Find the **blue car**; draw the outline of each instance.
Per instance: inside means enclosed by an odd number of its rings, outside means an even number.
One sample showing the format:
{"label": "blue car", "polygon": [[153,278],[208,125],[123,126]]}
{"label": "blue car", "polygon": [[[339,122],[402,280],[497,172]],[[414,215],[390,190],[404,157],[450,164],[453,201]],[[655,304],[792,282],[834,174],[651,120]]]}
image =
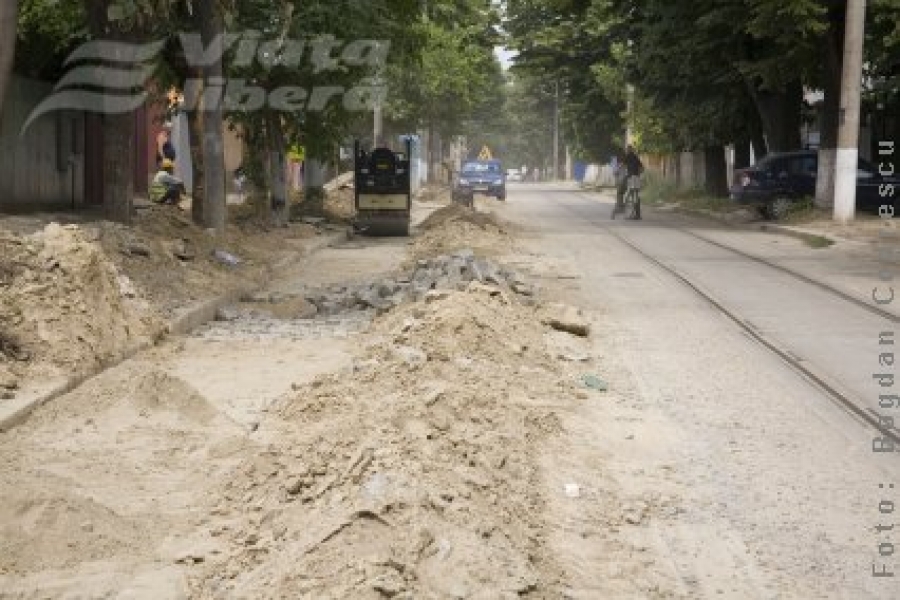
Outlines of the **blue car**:
{"label": "blue car", "polygon": [[477,160],[464,163],[455,183],[453,191],[454,198],[463,199],[471,201],[476,193],[495,197],[500,200],[506,200],[506,178],[502,163],[498,160]]}
{"label": "blue car", "polygon": [[[776,219],[783,217],[793,204],[805,198],[815,197],[818,165],[818,154],[815,150],[794,152],[769,154],[755,165],[735,172],[735,182],[730,191],[730,198],[737,203],[755,207],[767,218]],[[900,201],[897,196],[900,179],[895,175],[882,175],[876,167],[863,159],[858,159],[856,207],[862,211],[877,212],[882,204],[894,205],[895,215],[900,209]],[[880,192],[893,185],[894,194],[886,198]]]}

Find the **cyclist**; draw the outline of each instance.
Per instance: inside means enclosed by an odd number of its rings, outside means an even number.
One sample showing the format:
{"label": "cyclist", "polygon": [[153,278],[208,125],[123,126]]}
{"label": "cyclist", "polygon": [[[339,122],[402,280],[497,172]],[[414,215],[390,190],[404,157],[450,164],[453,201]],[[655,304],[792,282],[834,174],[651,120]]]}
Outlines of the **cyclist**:
{"label": "cyclist", "polygon": [[[625,151],[625,160],[622,161],[623,177],[618,177],[619,184],[616,196],[616,206],[613,210],[613,219],[618,212],[625,208],[624,203],[625,193],[628,188],[628,184],[632,177],[640,177],[644,171],[644,164],[631,144],[629,144]],[[641,219],[641,201],[639,195],[634,208],[634,219]]]}

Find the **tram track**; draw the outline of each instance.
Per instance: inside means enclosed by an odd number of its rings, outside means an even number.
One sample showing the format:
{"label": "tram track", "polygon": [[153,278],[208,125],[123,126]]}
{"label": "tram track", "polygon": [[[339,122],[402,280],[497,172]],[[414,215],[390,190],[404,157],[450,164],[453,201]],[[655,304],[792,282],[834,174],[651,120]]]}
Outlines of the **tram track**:
{"label": "tram track", "polygon": [[[900,447],[900,431],[885,426],[876,412],[811,363],[796,356],[787,347],[772,336],[765,334],[692,278],[673,265],[659,258],[621,232],[624,227],[590,217],[567,203],[559,203],[560,207],[576,215],[583,221],[603,230],[625,246],[691,290],[740,328],[744,333],[774,354],[782,361],[821,391],[841,409],[863,424],[879,432]],[[854,307],[868,312],[893,323],[900,321],[897,316],[860,300],[842,291],[788,268],[705,237],[677,226],[672,225],[671,229],[719,249],[730,252],[744,259],[770,268],[827,293]]]}

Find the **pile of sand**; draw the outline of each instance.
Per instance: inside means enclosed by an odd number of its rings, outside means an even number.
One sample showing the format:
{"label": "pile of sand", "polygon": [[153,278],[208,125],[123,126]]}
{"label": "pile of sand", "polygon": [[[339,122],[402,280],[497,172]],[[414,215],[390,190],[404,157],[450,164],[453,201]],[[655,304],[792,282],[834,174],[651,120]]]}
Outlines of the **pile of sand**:
{"label": "pile of sand", "polygon": [[559,431],[557,414],[547,404],[574,402],[578,390],[571,375],[544,344],[546,329],[531,310],[482,285],[405,306],[376,322],[369,346],[361,351],[351,372],[321,377],[282,400],[257,434],[270,443],[233,472],[221,493],[230,549],[204,567],[192,584],[197,597],[249,597],[261,590],[273,597],[360,598],[395,597],[410,598],[455,597],[515,598],[532,593],[538,596],[555,593],[559,570],[544,550],[544,506],[535,457],[543,440]]}
{"label": "pile of sand", "polygon": [[412,257],[418,259],[428,258],[449,253],[460,248],[470,248],[489,256],[507,253],[512,250],[513,244],[510,226],[492,213],[470,209],[457,204],[452,204],[434,212],[418,226],[419,233],[415,238],[410,250]]}
{"label": "pile of sand", "polygon": [[52,373],[70,373],[93,367],[114,359],[139,342],[154,338],[161,334],[163,325],[126,275],[110,261],[97,239],[96,234],[74,225],[64,226],[50,224],[34,235],[22,236],[6,233],[0,234],[0,333],[0,360],[16,373],[48,367]]}
{"label": "pile of sand", "polygon": [[[215,408],[192,387],[144,362],[128,363],[91,380],[63,399],[39,408],[29,420],[0,438],[0,589],[4,575],[17,575],[6,582],[11,585],[15,581],[28,591],[28,574],[64,569],[83,586],[101,561],[111,577],[125,565],[163,561],[175,565],[178,550],[160,547],[167,540],[187,540],[195,527],[191,517],[210,508],[218,500],[204,495],[218,477],[217,469],[228,468],[228,459],[207,460],[206,450],[230,435],[242,440],[243,431],[218,413]],[[108,597],[107,585],[123,590],[129,583],[127,579],[118,583],[105,582],[98,590],[79,587],[78,592],[88,597]],[[63,574],[58,580],[47,576],[41,584],[47,594],[58,584],[63,597],[70,588]],[[172,597],[168,595],[143,595],[138,597]]]}

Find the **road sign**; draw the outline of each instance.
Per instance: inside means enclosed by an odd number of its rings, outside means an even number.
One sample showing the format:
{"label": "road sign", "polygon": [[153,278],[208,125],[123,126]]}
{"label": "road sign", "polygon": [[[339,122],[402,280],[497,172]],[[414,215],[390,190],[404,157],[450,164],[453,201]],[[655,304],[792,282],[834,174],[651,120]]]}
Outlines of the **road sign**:
{"label": "road sign", "polygon": [[492,154],[488,146],[483,146],[477,160],[492,160]]}

